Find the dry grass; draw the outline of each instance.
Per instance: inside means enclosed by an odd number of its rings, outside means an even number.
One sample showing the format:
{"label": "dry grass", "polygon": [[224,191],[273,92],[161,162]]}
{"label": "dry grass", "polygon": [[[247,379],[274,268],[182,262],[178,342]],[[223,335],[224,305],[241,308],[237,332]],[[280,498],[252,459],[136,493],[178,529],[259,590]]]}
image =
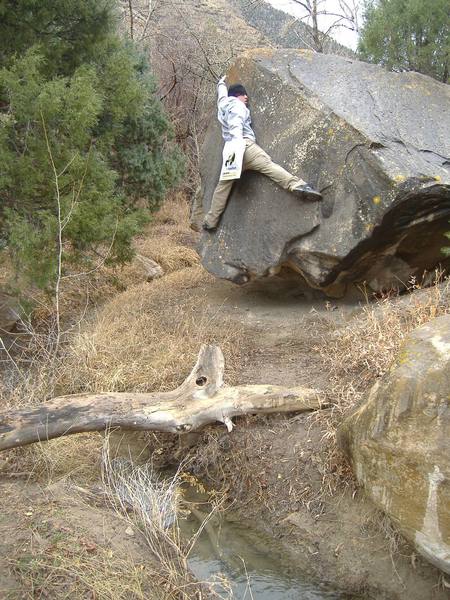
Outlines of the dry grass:
{"label": "dry grass", "polygon": [[[24,353],[11,356],[9,375],[0,382],[0,401],[4,407],[22,407],[35,404],[56,395],[80,392],[125,391],[163,391],[173,389],[189,374],[202,343],[220,344],[226,359],[226,375],[231,385],[238,380],[238,367],[249,343],[242,328],[223,311],[212,307],[208,301],[214,280],[199,266],[188,225],[187,205],[180,197],[171,199],[155,217],[145,236],[136,241],[137,252],[158,262],[166,272],[163,278],[147,284],[136,263],[117,271],[99,270],[92,279],[90,297],[103,301],[103,306],[70,330],[56,355],[46,343],[45,335],[36,331],[23,340]],[[323,498],[332,494],[341,482],[350,482],[350,471],[337,452],[335,440],[336,430],[343,417],[363,396],[374,381],[389,369],[405,337],[412,329],[450,310],[448,286],[442,285],[401,298],[384,298],[365,307],[361,314],[344,326],[336,327],[331,320],[315,348],[329,377],[328,397],[333,409],[316,413],[299,434],[307,439],[316,431],[318,437],[304,455],[287,457],[285,430],[290,423],[272,417],[265,423],[249,415],[232,438],[220,427],[207,428],[194,448],[169,448],[175,442],[153,436],[153,449],[172,458],[182,453],[190,456],[191,468],[223,490],[229,488],[242,507],[245,501],[275,512],[288,511],[300,504],[319,514]],[[149,594],[138,563],[110,556],[110,550],[99,547],[94,554],[68,536],[66,546],[57,540],[48,547],[32,547],[26,560],[17,563],[16,569],[31,597],[46,597],[41,591],[47,581],[50,597],[99,598],[176,598],[197,588],[181,568],[185,562],[172,540],[165,538],[167,531],[159,532],[153,552],[165,566],[165,580],[171,582],[164,588],[161,575],[146,568],[158,585]],[[102,436],[82,434],[4,453],[0,469],[10,475],[25,474],[34,480],[50,482],[69,476],[82,483],[99,477]],[[74,279],[73,289],[66,289],[63,305],[67,321],[73,325],[73,314],[83,314],[85,309]],[[117,506],[122,517],[128,518],[125,503]],[[42,309],[41,317],[50,318],[51,314]],[[146,517],[141,510],[138,520],[143,523]],[[314,477],[321,479],[317,484],[311,484]],[[284,487],[290,482],[288,495]],[[274,456],[279,459],[274,469]]]}
{"label": "dry grass", "polygon": [[[286,451],[277,447],[273,440],[279,438],[286,445],[291,425],[287,419],[276,422],[273,418],[265,425],[261,425],[261,418],[248,417],[234,434],[232,443],[220,428],[210,428],[202,434],[201,442],[189,452],[193,470],[201,477],[205,477],[220,489],[229,487],[233,497],[237,498],[241,507],[247,502],[263,505],[271,512],[277,512],[284,504],[287,511],[292,510],[294,501],[318,513],[325,501],[345,487],[354,485],[353,474],[336,443],[336,432],[345,415],[361,400],[375,381],[386,373],[394,361],[404,340],[411,331],[434,318],[450,312],[450,284],[445,282],[426,289],[416,289],[413,294],[379,299],[367,305],[345,325],[330,319],[311,342],[324,371],[328,374],[327,387],[324,391],[324,398],[329,402],[330,408],[304,417],[305,431],[299,430],[299,441],[312,438],[311,450],[303,441],[301,456],[291,462]],[[283,475],[279,481],[272,475],[274,455],[280,457],[276,467]],[[278,482],[283,483],[289,479],[289,496],[279,488]],[[282,470],[285,459],[290,469],[288,473]]]}
{"label": "dry grass", "polygon": [[[192,248],[180,245],[182,236],[190,236],[187,201],[179,195],[170,198],[154,219],[145,237],[137,241],[137,251],[160,261],[171,274],[159,282],[135,284],[144,280],[142,273],[134,271],[134,264],[114,272],[104,266],[90,276],[88,283],[82,278],[66,280],[61,298],[62,318],[65,329],[59,349],[53,348],[54,318],[51,299],[36,298],[35,322],[22,324],[22,332],[1,358],[0,395],[1,410],[23,408],[37,404],[56,396],[82,390],[152,390],[172,387],[190,371],[201,343],[210,340],[226,341],[232,334],[218,332],[217,318],[205,310],[205,298],[195,300],[193,290],[211,280],[198,266],[188,270],[185,266],[198,264],[198,256]],[[78,435],[3,453],[0,463],[1,472],[29,474],[33,479],[48,482],[68,474],[81,478],[91,479],[99,474],[100,435]],[[92,319],[92,307],[101,297],[105,306],[98,318]],[[117,291],[117,280],[120,287],[135,286],[120,296]],[[109,307],[106,301],[113,296],[117,296]],[[208,332],[210,321],[215,322]],[[86,294],[90,298],[86,306]]]}
{"label": "dry grass", "polygon": [[400,351],[401,346],[405,339],[414,329],[439,316],[450,313],[450,280],[442,281],[441,273],[436,273],[436,282],[433,287],[421,289],[418,285],[412,285],[411,294],[403,296],[386,296],[366,305],[360,314],[352,319],[348,324],[332,329],[319,338],[319,343],[314,347],[323,363],[323,369],[328,372],[328,387],[326,393],[331,410],[314,412],[309,418],[312,426],[318,426],[322,432],[321,459],[323,473],[322,484],[316,495],[318,500],[334,494],[344,486],[355,486],[354,475],[336,442],[337,431],[344,417],[364,399],[372,385],[390,369]]}
{"label": "dry grass", "polygon": [[189,218],[190,208],[189,203],[183,193],[176,193],[168,197],[160,209],[155,215],[151,225],[151,229],[155,237],[168,237],[179,240],[180,236],[190,231],[189,222]]}
{"label": "dry grass", "polygon": [[101,463],[100,458],[103,439],[100,434],[91,433],[73,435],[10,450],[3,453],[0,458],[0,473],[12,477],[23,477],[49,485],[61,479],[69,478],[84,484],[98,480],[100,476],[100,469]]}
{"label": "dry grass", "polygon": [[[135,241],[135,248],[137,253],[158,263],[166,274],[201,264],[200,259],[194,248],[196,239],[189,226],[189,206],[183,194],[176,194],[167,200],[155,216],[147,231]],[[123,268],[120,275],[122,281],[125,281],[128,285],[137,283],[142,280],[142,268],[138,261],[133,261],[133,263]]]}
{"label": "dry grass", "polygon": [[[55,396],[84,391],[153,391],[173,389],[188,375],[193,366],[202,343],[215,343],[221,346],[227,361],[226,375],[232,379],[242,350],[242,334],[235,323],[208,304],[208,290],[214,279],[198,266],[180,268],[183,257],[178,256],[179,271],[172,263],[173,272],[156,281],[132,286],[108,302],[91,317],[65,335],[58,354],[49,345],[44,331],[30,330],[20,343],[23,351],[11,357],[9,375],[0,382],[0,401],[4,409],[24,407],[39,403]],[[77,435],[8,452],[3,455],[0,467],[2,471],[10,474],[14,472],[26,473],[35,480],[49,482],[69,474],[80,481],[98,476],[100,435]],[[141,245],[170,246],[170,240],[186,234],[188,219],[186,204],[178,199],[171,199],[156,216],[147,242],[141,241]]]}
{"label": "dry grass", "polygon": [[[70,366],[68,358],[72,355],[68,336],[58,349],[54,348],[50,328],[47,332],[31,330],[19,336],[5,359],[5,375],[0,381],[0,406],[3,411],[29,408],[64,392],[59,383]],[[57,439],[7,451],[0,455],[0,472],[9,476],[25,476],[33,480],[49,484],[62,477],[70,476],[83,481],[91,481],[99,476],[100,454],[102,439],[99,434],[80,434],[66,438]]]}
{"label": "dry grass", "polygon": [[241,350],[242,336],[237,325],[219,311],[210,309],[207,298],[208,290],[212,278],[199,266],[168,275],[150,284],[142,284],[131,288],[106,305],[99,313],[87,332],[79,335],[72,346],[73,358],[73,368],[65,371],[63,387],[71,392],[86,391],[153,391],[173,389],[188,375],[193,366],[202,343],[214,343],[220,345],[226,357],[228,374],[232,371]]}
{"label": "dry grass", "polygon": [[165,238],[156,238],[154,239],[149,239],[139,247],[140,253],[144,256],[151,258],[159,264],[165,273],[170,273],[201,264],[197,252],[193,249],[180,244],[174,244],[172,240]]}
{"label": "dry grass", "polygon": [[160,583],[160,588],[165,590],[166,598],[184,600],[218,597],[225,598],[229,596],[218,596],[214,590],[214,586],[201,584],[194,579],[188,567],[187,558],[209,516],[191,540],[182,540],[178,520],[180,510],[181,490],[180,492],[182,463],[175,474],[169,478],[163,478],[150,464],[136,465],[131,461],[120,458],[111,458],[109,448],[109,440],[107,435],[103,449],[102,471],[104,484],[109,501],[119,516],[139,530],[151,554],[157,561],[158,571],[154,578]]}
{"label": "dry grass", "polygon": [[[32,544],[29,551],[11,559],[11,565],[21,584],[20,598],[34,600],[42,598],[72,598],[77,599],[96,598],[104,600],[143,600],[149,597],[156,598],[165,598],[155,589],[150,590],[153,595],[149,596],[150,589],[148,573],[144,564],[137,564],[131,559],[120,556],[86,538],[81,539],[76,535],[64,531],[59,534],[54,534],[47,544]],[[44,539],[45,532],[34,529],[33,538]]]}
{"label": "dry grass", "polygon": [[413,293],[406,296],[387,296],[365,306],[361,314],[355,318],[347,325],[339,328],[323,337],[316,349],[319,353],[329,376],[330,385],[329,398],[341,418],[353,406],[378,378],[382,377],[390,368],[399,352],[401,345],[410,332],[427,322],[444,314],[450,313],[450,280],[442,282],[442,276],[437,272],[435,286],[421,290],[417,285],[412,288]]}
{"label": "dry grass", "polygon": [[[94,255],[85,275],[74,266],[66,265],[68,278],[62,280],[61,284],[60,303],[61,319],[66,328],[75,326],[78,321],[83,321],[92,308],[101,305],[129,287],[145,281],[147,277],[145,268],[136,257],[131,263],[116,267],[107,266],[101,256]],[[162,268],[166,274],[200,264],[199,256],[195,250],[196,236],[189,227],[189,204],[185,196],[180,192],[170,195],[142,234],[133,241],[136,254],[155,260]],[[27,288],[27,297],[34,306],[33,321],[35,332],[47,332],[51,329],[54,316],[54,299],[41,291]],[[12,265],[7,255],[0,255],[0,284],[4,286],[14,279]]]}
{"label": "dry grass", "polygon": [[[114,269],[101,266],[87,277],[74,275],[62,281],[60,302],[63,331],[61,347],[56,350],[52,345],[56,329],[53,299],[40,293],[34,295],[35,305],[32,322],[20,322],[20,333],[0,341],[0,367],[5,366],[3,376],[0,380],[0,407],[5,408],[32,404],[54,396],[58,383],[64,378],[60,376],[67,367],[65,363],[72,350],[72,343],[77,332],[88,327],[93,308],[105,303],[129,287],[143,284],[142,293],[148,295],[145,272],[139,260],[135,260],[132,264]],[[165,273],[172,273],[199,265],[199,256],[192,247],[195,241],[189,226],[189,208],[185,197],[181,193],[168,198],[145,234],[135,241],[136,251],[143,256],[153,259],[163,267]],[[181,288],[192,287],[201,280],[203,271],[199,267],[196,271],[179,280]],[[1,262],[0,281],[5,281],[11,274],[7,262]],[[177,281],[172,279],[168,286],[176,294]],[[136,295],[132,292],[126,302],[130,301]],[[159,293],[164,293],[159,286]]]}
{"label": "dry grass", "polygon": [[[19,352],[10,364],[12,375],[0,390],[3,406],[13,408],[30,406],[56,395],[84,390],[110,390],[147,391],[173,389],[190,372],[202,343],[218,343],[227,358],[227,375],[231,374],[240,354],[242,336],[236,324],[208,304],[208,288],[214,280],[198,266],[198,257],[192,248],[183,245],[182,236],[189,236],[186,206],[172,201],[157,216],[149,231],[149,238],[137,240],[137,252],[159,262],[166,274],[162,279],[149,283],[141,283],[143,278],[133,265],[121,271],[121,280],[128,289],[108,302],[88,322],[80,323],[81,332],[72,329],[57,354],[46,344],[45,334],[33,331],[23,338],[23,353]],[[144,467],[136,467],[126,474],[109,471],[108,484],[112,501],[122,518],[131,519],[139,528],[158,564],[157,570],[146,564],[145,571],[133,560],[121,559],[110,550],[90,541],[79,543],[79,537],[69,533],[60,541],[57,534],[50,544],[36,544],[13,560],[15,571],[29,597],[119,598],[199,598],[199,584],[193,580],[187,568],[185,550],[181,546],[176,525],[154,527],[162,513],[159,505],[152,511],[136,501],[145,498],[148,504],[149,477],[142,477]],[[47,484],[69,477],[82,483],[98,478],[101,435],[81,434],[7,452],[3,456],[2,471],[10,476],[20,474]],[[68,315],[73,304],[79,308],[78,291],[66,289],[63,309]],[[95,275],[106,299],[112,294],[108,280],[100,270]],[[43,305],[40,310],[41,323],[52,316]],[[37,530],[33,535],[39,539],[48,538],[45,532]],[[202,598],[214,593],[202,586]],[[149,580],[155,584],[149,591]],[[129,514],[130,500],[134,504]]]}
{"label": "dry grass", "polygon": [[15,577],[14,591],[4,597],[12,598],[37,599],[53,598],[141,600],[148,598],[159,600],[180,600],[183,596],[169,594],[161,582],[158,562],[151,555],[139,535],[128,536],[126,522],[111,511],[85,502],[78,494],[76,487],[57,484],[45,489],[37,485],[21,486],[18,481],[13,487],[9,486],[3,509],[6,513],[2,530],[4,534],[9,530],[10,534],[3,540],[8,550],[0,551],[0,561],[7,566]]}
{"label": "dry grass", "polygon": [[[30,599],[55,598],[136,600],[150,598],[157,600],[190,600],[217,597],[214,591],[219,583],[200,584],[191,575],[187,566],[187,557],[191,541],[182,542],[178,525],[178,514],[181,479],[178,474],[166,480],[154,473],[149,465],[137,466],[122,459],[110,459],[108,435],[104,441],[102,470],[104,489],[79,487],[70,482],[59,482],[45,488],[33,484],[25,485],[19,481],[2,489],[4,493],[0,523],[6,546],[0,549],[0,565],[8,567],[14,577],[14,586],[9,578],[7,585],[11,592],[4,597]],[[116,510],[112,511],[105,506],[105,502]]]}

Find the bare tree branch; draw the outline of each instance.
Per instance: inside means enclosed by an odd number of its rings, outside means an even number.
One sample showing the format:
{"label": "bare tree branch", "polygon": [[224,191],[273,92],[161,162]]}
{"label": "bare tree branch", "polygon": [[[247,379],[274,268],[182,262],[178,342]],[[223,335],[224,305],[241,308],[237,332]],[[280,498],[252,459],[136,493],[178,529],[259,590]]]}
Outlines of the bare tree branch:
{"label": "bare tree branch", "polygon": [[133,12],[132,1],[130,0],[128,0],[129,9],[130,19],[130,35],[131,39],[134,39],[134,19]]}
{"label": "bare tree branch", "polygon": [[[305,15],[298,17],[300,20],[311,21],[312,33],[312,37],[314,41],[315,50],[321,52],[323,51],[324,42],[326,38],[333,30],[343,27],[351,31],[359,32],[358,15],[361,4],[361,0],[352,0],[351,5],[348,0],[338,0],[339,10],[327,8],[327,0],[293,0],[291,1],[305,10]],[[334,17],[335,19],[323,32],[319,28],[320,22],[325,17],[330,18]]]}

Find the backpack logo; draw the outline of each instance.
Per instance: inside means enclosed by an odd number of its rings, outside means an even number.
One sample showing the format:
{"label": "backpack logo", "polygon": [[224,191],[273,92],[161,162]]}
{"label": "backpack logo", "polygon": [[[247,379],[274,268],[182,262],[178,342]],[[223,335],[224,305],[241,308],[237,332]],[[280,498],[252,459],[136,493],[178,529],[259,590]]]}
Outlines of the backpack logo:
{"label": "backpack logo", "polygon": [[236,158],[235,153],[234,151],[233,153],[229,155],[224,164],[226,168],[227,167],[231,167],[235,162]]}

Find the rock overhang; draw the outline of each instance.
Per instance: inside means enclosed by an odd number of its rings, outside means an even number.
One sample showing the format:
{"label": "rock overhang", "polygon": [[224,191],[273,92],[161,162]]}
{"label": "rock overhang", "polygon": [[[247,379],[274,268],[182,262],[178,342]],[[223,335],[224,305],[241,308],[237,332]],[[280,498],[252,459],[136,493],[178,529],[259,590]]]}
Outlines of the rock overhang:
{"label": "rock overhang", "polygon": [[[348,283],[365,283],[375,289],[398,286],[446,261],[441,253],[450,217],[450,102],[450,87],[417,73],[389,73],[379,67],[336,56],[315,54],[304,50],[263,50],[250,50],[230,69],[228,83],[243,82],[249,91],[253,121],[258,143],[279,163],[322,191],[323,202],[306,202],[281,189],[259,173],[248,172],[235,184],[217,232],[203,236],[201,251],[204,266],[215,275],[240,283],[275,273],[285,266],[300,273],[311,286],[333,293],[344,289]],[[218,125],[211,119],[203,148],[202,174],[204,205],[206,211],[219,175],[222,145]]]}

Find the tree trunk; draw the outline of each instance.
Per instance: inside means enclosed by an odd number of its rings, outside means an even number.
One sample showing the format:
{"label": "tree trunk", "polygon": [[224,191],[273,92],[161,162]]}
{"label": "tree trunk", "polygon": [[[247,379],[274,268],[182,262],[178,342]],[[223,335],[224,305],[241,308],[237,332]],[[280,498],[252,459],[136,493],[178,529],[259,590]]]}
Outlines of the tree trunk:
{"label": "tree trunk", "polygon": [[232,387],[223,386],[224,359],[220,348],[213,346],[202,346],[196,365],[186,380],[176,390],[159,393],[125,393],[79,394],[60,397],[30,409],[0,414],[0,451],[11,448],[75,433],[104,430],[113,427],[119,427],[130,430],[147,430],[176,433],[186,433],[217,421],[224,423],[231,432],[232,426],[231,418],[242,414],[305,411],[323,408],[318,390],[299,387],[289,389],[270,385],[247,385]]}
{"label": "tree trunk", "polygon": [[318,26],[318,13],[317,0],[313,0],[312,5],[312,13],[311,11],[312,20],[313,38],[314,40],[315,50],[320,53],[323,53],[323,46],[321,38],[321,33]]}

